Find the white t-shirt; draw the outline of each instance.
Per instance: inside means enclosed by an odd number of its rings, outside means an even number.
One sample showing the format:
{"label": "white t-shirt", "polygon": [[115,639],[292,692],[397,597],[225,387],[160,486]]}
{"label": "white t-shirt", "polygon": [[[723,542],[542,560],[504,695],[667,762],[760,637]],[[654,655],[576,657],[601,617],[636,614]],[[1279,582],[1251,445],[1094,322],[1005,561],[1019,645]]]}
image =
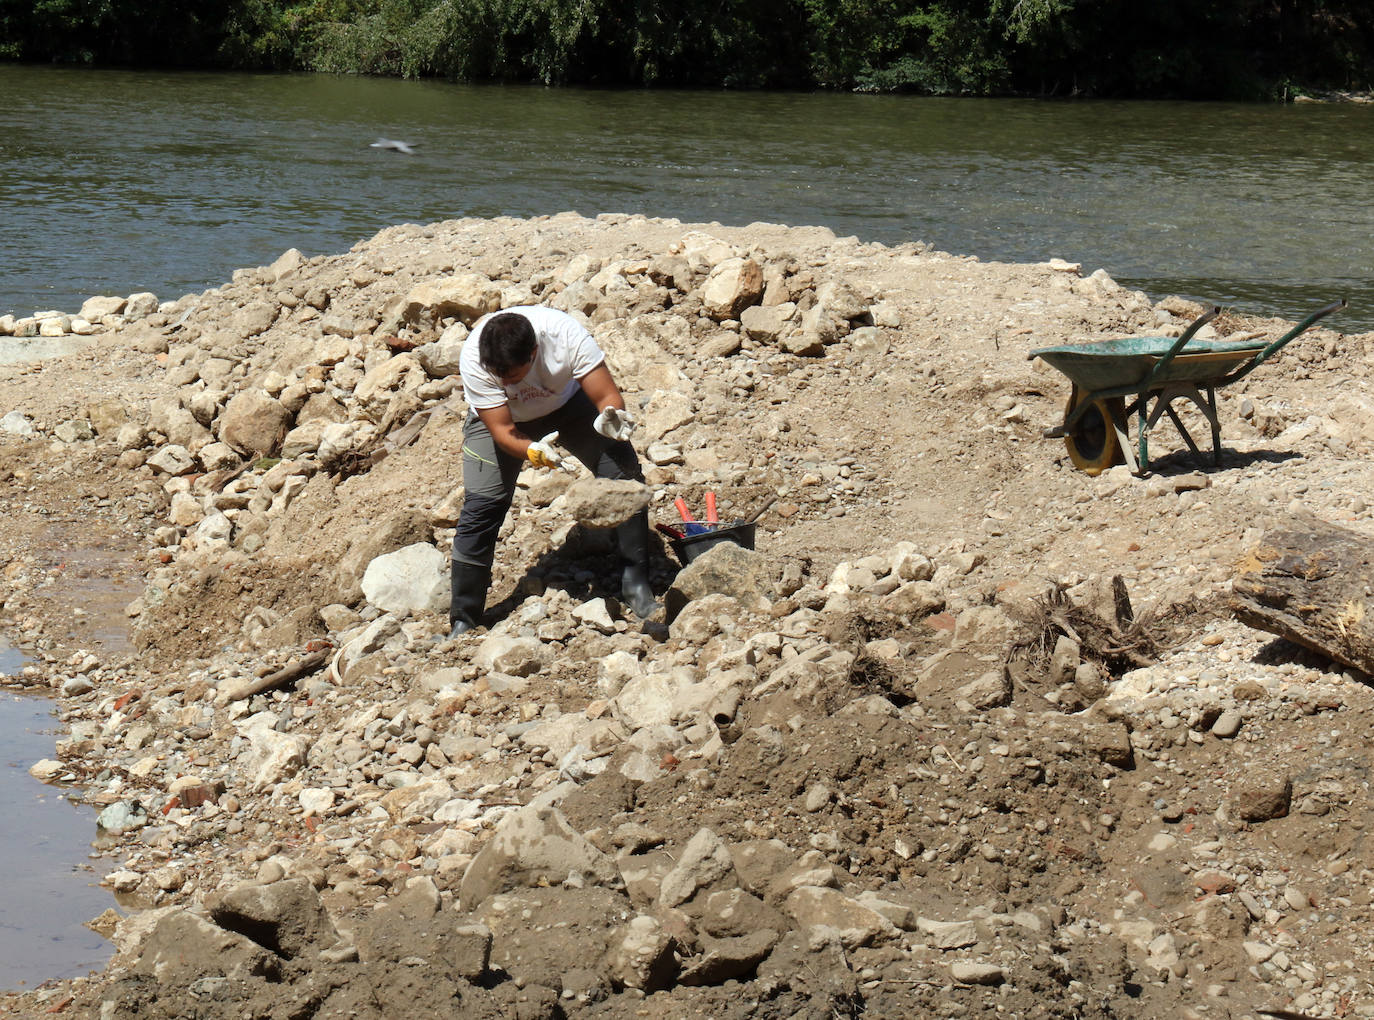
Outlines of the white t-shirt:
{"label": "white t-shirt", "polygon": [[514,313],[527,318],[534,328],[537,346],[534,363],[529,373],[517,384],[505,388],[497,376],[481,365],[479,347],[482,330],[490,315],[480,320],[464,343],[460,356],[460,370],[466,403],[474,410],[494,408],[508,403],[514,422],[530,421],[556,411],[577,391],[579,380],[604,362],[604,355],[591,334],[566,312],[541,306],[525,306],[507,309],[495,314]]}

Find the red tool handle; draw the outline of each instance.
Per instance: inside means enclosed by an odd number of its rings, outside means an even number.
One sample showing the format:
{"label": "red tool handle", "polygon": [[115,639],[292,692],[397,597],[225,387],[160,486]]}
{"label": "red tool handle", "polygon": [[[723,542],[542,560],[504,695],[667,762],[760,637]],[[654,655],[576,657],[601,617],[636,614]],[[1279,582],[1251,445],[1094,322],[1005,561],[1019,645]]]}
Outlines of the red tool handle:
{"label": "red tool handle", "polygon": [[718,524],[719,520],[717,512],[716,499],[716,494],[712,491],[705,492],[706,519],[708,524]]}
{"label": "red tool handle", "polygon": [[674,503],[684,523],[690,523],[694,521],[684,498],[679,496],[674,499]]}

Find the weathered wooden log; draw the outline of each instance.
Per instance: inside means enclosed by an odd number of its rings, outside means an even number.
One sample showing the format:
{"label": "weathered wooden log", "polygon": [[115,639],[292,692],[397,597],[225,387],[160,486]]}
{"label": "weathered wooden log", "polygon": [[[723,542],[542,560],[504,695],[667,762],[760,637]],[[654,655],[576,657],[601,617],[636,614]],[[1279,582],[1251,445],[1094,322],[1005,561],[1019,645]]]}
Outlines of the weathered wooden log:
{"label": "weathered wooden log", "polygon": [[1313,520],[1265,535],[1241,564],[1233,586],[1232,611],[1239,620],[1252,627],[1272,633],[1368,674],[1374,674],[1374,539],[1340,526]]}
{"label": "weathered wooden log", "polygon": [[297,661],[267,676],[243,684],[226,693],[228,701],[239,701],[275,687],[283,685],[315,672],[323,666],[333,652],[332,648],[327,647],[316,651]]}

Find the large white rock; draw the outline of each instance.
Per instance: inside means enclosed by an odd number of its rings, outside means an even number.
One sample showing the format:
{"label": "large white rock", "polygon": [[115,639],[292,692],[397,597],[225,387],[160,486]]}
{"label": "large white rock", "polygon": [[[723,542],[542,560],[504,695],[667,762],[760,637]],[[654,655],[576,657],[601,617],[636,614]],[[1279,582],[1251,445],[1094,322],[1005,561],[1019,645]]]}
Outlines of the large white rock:
{"label": "large white rock", "polygon": [[273,453],[279,446],[289,427],[291,414],[281,403],[262,391],[249,391],[238,394],[230,400],[220,418],[219,439],[243,455],[265,455]]}
{"label": "large white rock", "polygon": [[205,517],[205,512],[200,500],[195,497],[188,492],[176,492],[171,498],[168,519],[171,523],[179,527],[192,527],[199,524]]}
{"label": "large white rock", "polygon": [[533,675],[543,668],[548,654],[539,639],[498,633],[490,635],[483,641],[474,658],[474,663],[484,671],[492,671],[515,677],[525,677]]}
{"label": "large white rock", "polygon": [[233,524],[224,514],[218,511],[214,511],[208,515],[197,525],[193,534],[197,547],[202,547],[227,544],[231,539],[233,531]]}
{"label": "large white rock", "polygon": [[699,890],[723,879],[734,870],[733,861],[724,843],[713,830],[701,827],[687,844],[676,864],[663,879],[660,890],[660,904],[669,908],[677,906],[691,898]]}
{"label": "large white rock", "polygon": [[646,485],[631,479],[586,478],[574,482],[563,495],[567,512],[586,527],[607,528],[616,526],[646,507],[650,501],[651,491]]}
{"label": "large white rock", "polygon": [[748,307],[758,304],[762,297],[764,285],[762,268],[751,259],[733,258],[720,263],[710,273],[702,288],[701,297],[706,313],[717,320],[736,319]]}
{"label": "large white rock", "polygon": [[882,915],[854,899],[834,889],[817,887],[802,887],[793,891],[783,903],[783,911],[794,918],[802,929],[822,927],[837,931],[841,942],[848,950],[868,945],[881,936],[890,938],[898,936],[897,928]]}
{"label": "large white rock", "polygon": [[473,910],[489,896],[513,888],[555,885],[575,877],[578,884],[616,888],[622,885],[618,869],[614,861],[587,841],[557,809],[540,805],[536,802],[505,816],[485,846],[467,868],[458,894],[462,910]]}
{"label": "large white rock", "polygon": [[427,282],[416,286],[406,295],[402,315],[407,322],[437,322],[444,318],[455,318],[469,326],[482,316],[495,311],[500,307],[500,289],[488,278],[480,274],[466,274],[452,278]]}
{"label": "large white rock", "polygon": [[93,296],[83,303],[80,310],[80,317],[87,320],[96,321],[108,315],[116,315],[121,313],[127,305],[127,299],[120,296]]}
{"label": "large white rock", "polygon": [[429,543],[417,543],[375,558],[367,566],[361,584],[362,589],[369,602],[386,612],[403,615],[419,611],[440,611],[447,608],[449,601],[449,558]]}
{"label": "large white rock", "polygon": [[317,455],[320,462],[328,467],[337,463],[354,451],[363,449],[376,435],[376,426],[367,421],[348,421],[328,424],[320,430]]}
{"label": "large white rock", "polygon": [[743,328],[750,338],[763,342],[776,342],[792,322],[796,311],[796,305],[790,301],[770,306],[756,305],[743,309],[740,319]]}
{"label": "large white rock", "polygon": [[155,312],[159,303],[156,295],[150,292],[138,292],[128,296],[123,312],[126,318],[130,321],[141,319]]}
{"label": "large white rock", "polygon": [[35,434],[35,430],[31,422],[25,415],[18,411],[11,411],[0,418],[0,432],[20,436],[31,436]]}
{"label": "large white rock", "polygon": [[414,391],[424,384],[429,377],[420,360],[412,353],[401,353],[369,369],[354,390],[354,397],[368,406],[383,407],[392,399],[393,391]]}
{"label": "large white rock", "polygon": [[293,775],[304,762],[307,746],[305,737],[276,731],[278,717],[270,712],[261,712],[237,723],[236,727],[249,744],[248,752],[254,772],[252,790],[260,792]]}
{"label": "large white rock", "polygon": [[684,235],[677,246],[693,271],[699,272],[708,271],[725,260],[739,256],[739,252],[730,244],[709,234],[699,231],[691,231]]}
{"label": "large white rock", "polygon": [[285,252],[268,267],[273,280],[278,281],[301,267],[306,259],[300,249],[292,248]]}
{"label": "large white rock", "polygon": [[468,328],[460,322],[447,327],[437,341],[424,345],[416,349],[414,354],[429,376],[436,378],[459,375],[459,359],[463,345],[469,333]]}
{"label": "large white rock", "polygon": [[660,724],[671,724],[673,716],[673,700],[689,681],[676,673],[654,673],[635,677],[628,681],[612,702],[612,710],[616,718],[631,731]]}
{"label": "large white rock", "polygon": [[692,420],[694,412],[692,398],[684,393],[660,390],[654,393],[644,409],[641,429],[646,441],[658,440],[668,433]]}
{"label": "large white rock", "polygon": [[194,459],[185,447],[175,444],[168,444],[162,447],[149,457],[146,463],[156,470],[175,476],[187,473],[193,469],[195,465]]}

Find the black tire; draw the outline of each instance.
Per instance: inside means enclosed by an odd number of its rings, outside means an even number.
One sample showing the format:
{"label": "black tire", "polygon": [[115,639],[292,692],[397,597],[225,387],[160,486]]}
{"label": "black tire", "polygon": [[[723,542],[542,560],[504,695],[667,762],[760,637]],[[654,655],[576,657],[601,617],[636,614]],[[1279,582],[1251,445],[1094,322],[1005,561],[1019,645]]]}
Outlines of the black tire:
{"label": "black tire", "polygon": [[[1117,397],[1095,400],[1065,436],[1066,449],[1074,466],[1090,476],[1098,475],[1115,464],[1124,463],[1124,455],[1120,448],[1116,431],[1112,423],[1113,414],[1124,415],[1124,398]],[[1066,409],[1066,418],[1084,399],[1075,386]]]}

